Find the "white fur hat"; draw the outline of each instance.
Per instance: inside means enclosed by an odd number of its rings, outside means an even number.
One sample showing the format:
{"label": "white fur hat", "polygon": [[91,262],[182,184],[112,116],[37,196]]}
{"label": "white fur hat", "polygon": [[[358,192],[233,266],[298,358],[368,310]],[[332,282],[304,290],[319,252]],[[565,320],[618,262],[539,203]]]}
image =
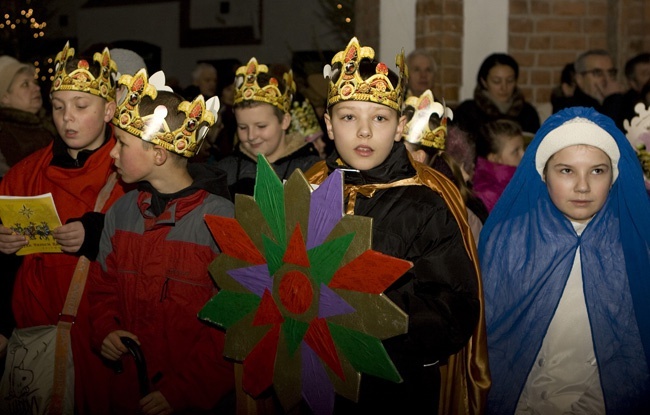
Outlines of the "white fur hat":
{"label": "white fur hat", "polygon": [[138,54],[132,50],[120,48],[114,48],[109,50],[111,58],[116,62],[119,74],[122,75],[126,74],[134,76],[141,68],[146,68],[146,64],[143,58]]}
{"label": "white fur hat", "polygon": [[0,57],[0,97],[2,97],[8,90],[15,76],[21,69],[30,67],[30,65],[21,62],[10,56],[5,55]]}
{"label": "white fur hat", "polygon": [[593,122],[585,118],[578,117],[570,120],[551,131],[544,137],[539,146],[535,158],[535,164],[537,170],[543,180],[543,174],[546,163],[554,154],[563,149],[575,145],[589,145],[600,149],[608,155],[612,163],[613,183],[618,175],[618,162],[620,158],[620,152],[614,138],[602,128]]}

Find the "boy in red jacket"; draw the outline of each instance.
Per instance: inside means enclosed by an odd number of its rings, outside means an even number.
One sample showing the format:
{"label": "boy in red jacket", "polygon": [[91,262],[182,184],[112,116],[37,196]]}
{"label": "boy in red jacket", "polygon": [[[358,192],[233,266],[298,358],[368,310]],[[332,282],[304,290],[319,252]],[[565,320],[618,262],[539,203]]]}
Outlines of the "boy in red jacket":
{"label": "boy in red jacket", "polygon": [[117,143],[110,153],[125,183],[138,183],[138,189],[128,193],[107,212],[98,258],[102,271],[91,275],[89,286],[93,327],[93,344],[107,360],[115,361],[128,351],[120,338],[129,337],[139,344],[146,359],[150,393],[139,397],[138,377],[133,359],[122,359],[124,371],[116,376],[110,387],[110,413],[121,414],[141,412],[145,414],[196,413],[211,413],[235,386],[232,364],[223,359],[224,333],[198,320],[197,313],[217,291],[207,269],[219,251],[203,219],[205,214],[232,217],[235,212],[228,196],[225,173],[199,163],[188,164],[188,159],[197,153],[208,129],[216,120],[218,97],[205,102],[201,94],[190,103],[164,86],[164,75],[161,71],[149,78],[143,68],[133,76],[123,75],[118,83],[125,87],[112,123],[116,126]]}
{"label": "boy in red jacket", "polygon": [[[93,261],[96,256],[106,209],[125,192],[122,182],[115,183],[101,212],[94,212],[99,193],[116,173],[109,153],[115,142],[112,129],[108,123],[113,117],[115,109],[115,87],[114,78],[117,68],[107,48],[88,59],[74,57],[75,50],[67,44],[56,57],[56,70],[51,90],[51,99],[54,123],[59,134],[50,145],[33,153],[11,168],[0,183],[0,195],[33,196],[51,192],[63,226],[53,230],[55,240],[61,245],[62,253],[37,253],[24,256],[16,276],[12,299],[12,307],[18,328],[57,324],[68,292],[76,265],[81,255]],[[106,403],[102,395],[102,374],[109,375],[108,371],[91,351],[87,296],[83,294],[70,334],[75,370],[75,412],[81,414],[101,414]],[[0,226],[0,253],[13,254],[28,243],[25,236],[15,234],[5,226]]]}

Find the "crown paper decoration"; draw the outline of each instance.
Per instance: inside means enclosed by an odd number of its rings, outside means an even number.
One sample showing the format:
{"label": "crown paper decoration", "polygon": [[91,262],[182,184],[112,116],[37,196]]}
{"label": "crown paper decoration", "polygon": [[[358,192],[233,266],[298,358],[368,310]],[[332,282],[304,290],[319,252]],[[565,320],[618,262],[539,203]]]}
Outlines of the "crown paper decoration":
{"label": "crown paper decoration", "polygon": [[[415,111],[412,117],[405,126],[402,135],[410,143],[441,150],[445,150],[445,141],[447,130],[447,119],[453,119],[453,112],[442,103],[435,101],[432,91],[427,89],[420,97],[412,96],[406,99],[404,105],[413,107]],[[432,114],[437,114],[441,120],[439,126],[431,130],[430,125],[430,118]]]}
{"label": "crown paper decoration", "polygon": [[263,73],[268,74],[268,66],[258,63],[255,57],[250,59],[247,65],[239,67],[236,72],[235,86],[236,86],[234,102],[235,105],[245,101],[254,101],[266,103],[274,106],[286,113],[290,112],[291,104],[296,88],[293,78],[293,74],[291,70],[283,75],[283,79],[285,84],[284,91],[280,91],[280,86],[278,81],[275,77],[270,77],[267,85],[260,86],[258,82],[259,75]]}
{"label": "crown paper decoration", "polygon": [[380,62],[376,65],[374,74],[364,80],[359,71],[360,62],[364,59],[373,60],[376,52],[370,47],[361,47],[356,37],[353,37],[344,51],[339,52],[333,57],[331,65],[325,65],[323,75],[330,80],[327,103],[328,108],[341,101],[349,100],[358,101],[369,101],[387,106],[399,112],[401,110],[405,89],[405,83],[408,76],[408,70],[405,64],[403,49],[396,57],[396,65],[399,70],[397,85],[393,85],[388,76],[389,70],[385,64]]}
{"label": "crown paper decoration", "polygon": [[624,120],[624,128],[626,132],[626,136],[635,150],[643,169],[646,186],[650,191],[650,106],[646,108],[643,103],[637,103],[634,108],[637,115],[630,120]]}
{"label": "crown paper decoration", "polygon": [[309,100],[305,99],[302,103],[294,102],[291,109],[291,122],[292,130],[298,132],[301,136],[305,137],[305,140],[310,142],[323,135],[324,133],[319,123],[315,112]]}
{"label": "crown paper decoration", "polygon": [[77,91],[89,93],[111,101],[115,100],[115,79],[117,72],[117,64],[110,57],[110,53],[108,48],[104,48],[102,53],[96,52],[93,56],[93,62],[96,62],[100,68],[99,76],[95,77],[89,70],[91,64],[86,60],[80,59],[75,70],[68,73],[66,68],[68,61],[75,55],[75,49],[70,47],[68,41],[64,47],[56,56],[55,61],[55,75],[50,92],[63,91]]}
{"label": "crown paper decoration", "polygon": [[140,115],[140,104],[145,95],[155,101],[159,91],[165,91],[172,92],[171,88],[165,85],[165,75],[161,70],[148,78],[146,69],[142,68],[133,76],[126,74],[120,77],[118,85],[126,87],[119,99],[118,105],[112,123],[119,128],[146,141],[163,147],[167,150],[188,158],[193,156],[198,152],[209,127],[215,123],[220,102],[216,96],[206,102],[201,94],[191,102],[183,101],[178,105],[177,110],[185,114],[185,120],[177,130],[171,131],[165,119],[170,111],[163,105],[157,106],[152,114]]}

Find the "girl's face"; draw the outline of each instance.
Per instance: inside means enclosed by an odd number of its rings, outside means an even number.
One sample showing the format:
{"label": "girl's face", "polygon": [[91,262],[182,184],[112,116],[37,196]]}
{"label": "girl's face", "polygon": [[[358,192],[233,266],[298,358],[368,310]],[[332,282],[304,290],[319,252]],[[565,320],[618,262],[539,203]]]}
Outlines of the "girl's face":
{"label": "girl's face", "polygon": [[512,96],[517,83],[514,69],[507,65],[498,64],[489,70],[487,78],[481,82],[494,101],[501,103],[507,103]]}
{"label": "girl's face", "polygon": [[115,102],[109,102],[102,98],[88,93],[73,91],[56,91],[52,95],[53,120],[59,134],[68,147],[68,153],[76,159],[78,152],[84,150],[93,150],[98,148],[103,144],[106,125],[112,118],[115,110]]}
{"label": "girl's face", "polygon": [[523,136],[519,135],[514,136],[500,136],[497,138],[500,142],[500,151],[497,153],[490,153],[488,156],[488,160],[497,163],[517,167],[522,159],[524,152],[524,141]]}
{"label": "girl's face", "polygon": [[32,70],[21,70],[15,75],[7,92],[2,97],[1,102],[2,106],[16,109],[35,114],[42,108],[42,98],[39,85]]}
{"label": "girl's face", "polygon": [[400,141],[402,130],[406,121],[406,116],[399,117],[397,111],[378,103],[355,101],[344,101],[333,106],[329,114],[325,114],[325,119],[328,135],[334,142],[337,150],[343,161],[353,168],[364,171],[378,166],[386,160],[391,151],[394,142]]}
{"label": "girl's face", "polygon": [[612,184],[612,170],[611,161],[608,155],[598,148],[586,145],[574,145],[563,149],[554,154],[547,162],[544,172],[544,179],[547,185],[550,197],[555,206],[570,220],[575,222],[584,223],[591,219],[604,205]]}
{"label": "girl's face", "polygon": [[251,107],[243,107],[235,109],[235,115],[237,122],[237,134],[245,150],[254,155],[262,154],[267,158],[269,162],[274,162],[283,155],[286,146],[285,139],[285,130],[289,127],[291,120],[290,115],[285,114],[281,123],[277,117],[273,106],[269,104],[261,103]]}

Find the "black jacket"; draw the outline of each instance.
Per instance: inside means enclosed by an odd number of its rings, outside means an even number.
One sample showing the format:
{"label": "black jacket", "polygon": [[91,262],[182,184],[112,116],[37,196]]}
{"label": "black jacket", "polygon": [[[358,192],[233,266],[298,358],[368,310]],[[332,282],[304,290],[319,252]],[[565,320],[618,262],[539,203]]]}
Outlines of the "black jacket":
{"label": "black jacket", "polygon": [[[373,218],[372,249],[413,262],[413,267],[385,291],[386,295],[410,316],[408,333],[385,340],[383,344],[405,381],[399,385],[368,375],[362,377],[360,403],[352,408],[363,411],[369,410],[387,413],[398,408],[408,413],[436,406],[439,383],[437,362],[441,362],[464,347],[478,321],[479,305],[475,269],[465,249],[460,229],[442,197],[426,186],[400,186],[376,191],[373,197],[367,198],[359,194],[354,207],[354,214]],[[416,172],[409,162],[404,145],[396,142],[387,160],[375,169],[358,172],[345,172],[345,184],[388,183],[415,176]],[[338,154],[334,152],[326,161],[330,171],[337,167]]]}
{"label": "black jacket", "polygon": [[536,110],[532,105],[525,101],[523,96],[517,89],[513,95],[513,102],[510,108],[506,114],[501,113],[494,103],[484,94],[480,88],[476,88],[474,95],[474,99],[462,102],[454,111],[453,121],[465,131],[471,134],[473,140],[480,140],[479,132],[482,125],[500,119],[505,119],[517,122],[525,133],[535,134],[540,126],[540,121],[539,116]]}
{"label": "black jacket", "polygon": [[[237,148],[232,154],[216,162],[217,167],[226,172],[228,185],[231,195],[240,194],[253,195],[257,168],[257,161],[252,159]],[[296,169],[300,169],[304,172],[319,160],[318,152],[310,142],[281,157],[273,163],[271,165],[281,181],[286,180]]]}
{"label": "black jacket", "polygon": [[558,108],[554,108],[554,111],[558,111],[565,108],[578,106],[582,107],[593,108],[600,113],[612,118],[621,131],[625,132],[623,128],[623,120],[625,115],[624,106],[624,94],[616,93],[609,96],[601,104],[594,98],[588,95],[577,86],[573,96],[565,98],[563,102],[563,106],[558,106]]}

